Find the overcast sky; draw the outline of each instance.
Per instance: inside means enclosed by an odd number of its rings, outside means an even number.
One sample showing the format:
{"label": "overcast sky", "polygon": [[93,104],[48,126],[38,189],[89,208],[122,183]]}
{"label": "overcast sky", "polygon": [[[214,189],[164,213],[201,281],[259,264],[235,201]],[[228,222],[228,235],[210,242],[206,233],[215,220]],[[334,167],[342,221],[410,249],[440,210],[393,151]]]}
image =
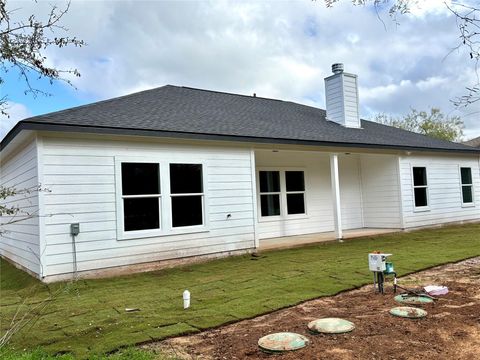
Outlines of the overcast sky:
{"label": "overcast sky", "polygon": [[[354,8],[349,0],[342,1],[333,8],[327,9],[322,0],[276,1],[212,1],[197,2],[175,1],[74,1],[63,23],[69,30],[68,35],[85,40],[89,45],[82,48],[49,49],[46,54],[49,62],[61,68],[77,68],[83,76],[73,79],[76,90],[61,83],[33,80],[33,84],[51,93],[51,97],[24,95],[25,88],[15,72],[8,72],[2,93],[10,98],[10,118],[0,118],[0,139],[19,119],[169,84],[261,96],[293,101],[324,108],[324,77],[331,74],[331,63],[344,62],[346,72],[358,74],[360,87],[359,92],[362,118],[370,118],[380,112],[398,115],[407,113],[411,107],[421,110],[439,106],[447,115],[461,115],[466,125],[465,134],[467,139],[480,135],[480,103],[464,109],[455,109],[450,100],[466,93],[465,87],[475,83],[474,65],[464,50],[450,52],[458,43],[458,30],[454,19],[441,0],[424,0],[408,15],[400,16],[397,24],[388,17],[387,9],[380,9],[379,15],[372,6]],[[52,1],[8,1],[9,9],[17,8],[14,18],[34,14],[40,19],[45,19]],[[66,2],[57,2],[61,8]]]}

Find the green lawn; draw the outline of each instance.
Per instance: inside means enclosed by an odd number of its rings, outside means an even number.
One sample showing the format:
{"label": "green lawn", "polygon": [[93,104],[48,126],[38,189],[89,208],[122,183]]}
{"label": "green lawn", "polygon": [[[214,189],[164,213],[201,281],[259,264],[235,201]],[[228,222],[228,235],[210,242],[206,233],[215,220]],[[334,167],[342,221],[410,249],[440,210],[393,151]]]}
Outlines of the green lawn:
{"label": "green lawn", "polygon": [[[179,360],[177,359],[150,351],[132,347],[131,348],[123,349],[112,354],[102,355],[94,355],[87,358],[90,360]],[[74,360],[77,358],[72,354],[62,354],[52,355],[41,349],[18,351],[13,351],[10,349],[0,350],[0,359],[5,360]]]}
{"label": "green lawn", "polygon": [[[162,339],[169,336],[196,332],[210,327],[251,317],[313,298],[330,295],[371,282],[372,277],[368,270],[367,253],[374,250],[391,251],[397,272],[401,275],[443,263],[480,255],[480,224],[468,225],[385,235],[352,240],[341,243],[328,243],[287,250],[266,252],[260,257],[241,256],[195,265],[110,279],[88,280],[50,285],[51,290],[59,293],[43,311],[41,316],[12,338],[10,347],[16,349],[31,349],[39,347],[51,353],[70,352],[79,357],[93,356],[143,342]],[[5,261],[1,261],[1,288],[0,310],[2,333],[9,326],[10,320],[23,300],[28,297],[27,303],[22,310],[32,306],[48,296],[46,287],[13,267]],[[189,289],[192,295],[192,308],[183,311],[182,291]],[[140,308],[138,312],[125,313],[125,308]]]}

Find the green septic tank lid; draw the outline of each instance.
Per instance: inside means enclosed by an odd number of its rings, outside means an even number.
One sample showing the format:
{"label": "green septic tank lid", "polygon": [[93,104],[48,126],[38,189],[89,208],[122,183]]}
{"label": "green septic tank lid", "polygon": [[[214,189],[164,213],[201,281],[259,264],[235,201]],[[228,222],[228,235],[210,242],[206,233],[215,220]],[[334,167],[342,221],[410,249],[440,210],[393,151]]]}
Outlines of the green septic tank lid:
{"label": "green septic tank lid", "polygon": [[353,323],[347,320],[339,318],[325,318],[321,319],[312,320],[308,325],[309,330],[316,333],[320,333],[337,334],[350,332],[354,330],[355,326]]}
{"label": "green septic tank lid", "polygon": [[394,297],[394,300],[400,303],[408,304],[413,305],[419,305],[431,303],[434,301],[430,298],[425,296],[410,295],[406,294],[402,294]]}
{"label": "green septic tank lid", "polygon": [[267,352],[280,352],[297,350],[302,348],[308,345],[309,341],[305,336],[299,334],[288,332],[281,332],[279,333],[274,333],[263,337],[258,340],[258,346],[263,350]]}
{"label": "green septic tank lid", "polygon": [[407,318],[416,319],[426,317],[427,313],[425,310],[418,308],[404,306],[406,307],[397,307],[393,308],[390,310],[390,314],[394,315],[394,316]]}

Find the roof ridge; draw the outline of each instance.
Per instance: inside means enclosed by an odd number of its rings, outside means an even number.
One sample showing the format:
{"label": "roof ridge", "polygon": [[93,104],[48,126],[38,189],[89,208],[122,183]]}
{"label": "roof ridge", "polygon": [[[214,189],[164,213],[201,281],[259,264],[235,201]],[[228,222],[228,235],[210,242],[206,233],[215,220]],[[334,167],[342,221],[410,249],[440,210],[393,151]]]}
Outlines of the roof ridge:
{"label": "roof ridge", "polygon": [[241,94],[233,93],[224,91],[220,91],[207,89],[197,88],[186,86],[181,86],[181,88],[192,90],[202,91],[206,92],[222,94],[234,96],[239,96],[243,97],[259,99],[275,101],[284,102],[291,102],[279,99],[271,98],[256,96]]}
{"label": "roof ridge", "polygon": [[[251,99],[258,99],[274,101],[285,103],[294,104],[294,105],[308,108],[324,112],[326,112],[326,109],[324,109],[310,105],[304,104],[297,102],[289,100],[284,100],[272,98],[263,97],[247,95],[227,92],[214,90],[197,88],[186,86],[181,86],[181,88],[185,88],[185,89],[201,91],[213,93],[224,94],[228,95],[235,96],[245,97]],[[180,86],[168,85],[174,87],[178,87]]]}
{"label": "roof ridge", "polygon": [[29,117],[21,120],[22,121],[31,121],[40,118],[48,117],[48,116],[61,114],[67,112],[95,105],[112,102],[120,99],[127,98],[133,96],[138,96],[138,95],[168,87],[182,89],[186,89],[190,90],[207,92],[212,93],[243,97],[251,99],[259,99],[279,102],[284,103],[289,103],[294,104],[298,106],[306,107],[322,111],[326,111],[327,110],[312,106],[288,100],[283,100],[279,99],[255,96],[233,93],[229,92],[206,89],[192,87],[186,86],[181,86],[169,84],[161,86],[152,88],[107,99],[93,102],[69,108],[46,113]]}

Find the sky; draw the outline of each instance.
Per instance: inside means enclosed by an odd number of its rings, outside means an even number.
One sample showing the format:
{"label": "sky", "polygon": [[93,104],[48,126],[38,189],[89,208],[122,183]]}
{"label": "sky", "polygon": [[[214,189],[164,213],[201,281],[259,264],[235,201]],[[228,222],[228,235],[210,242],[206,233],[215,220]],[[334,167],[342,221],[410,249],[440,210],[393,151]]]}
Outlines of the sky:
{"label": "sky", "polygon": [[[45,53],[49,64],[62,69],[79,69],[81,78],[71,78],[74,88],[62,82],[50,82],[31,76],[32,85],[47,92],[52,96],[34,96],[24,93],[26,87],[14,70],[0,74],[5,80],[0,95],[9,97],[9,118],[0,116],[0,139],[21,119],[169,84],[221,91],[287,100],[325,109],[324,78],[331,74],[331,63],[344,62],[345,71],[358,75],[361,118],[370,119],[380,112],[400,116],[409,112],[411,108],[424,111],[436,106],[449,116],[461,116],[465,124],[465,139],[480,136],[480,102],[465,108],[455,108],[451,100],[466,94],[466,87],[476,82],[475,65],[463,48],[453,50],[458,44],[458,31],[454,17],[446,7],[443,0],[420,0],[408,15],[400,15],[395,22],[389,17],[387,8],[376,9],[371,6],[352,6],[349,0],[340,1],[333,8],[327,8],[322,0],[272,1],[88,1],[72,0],[69,11],[62,20],[68,32],[57,31],[56,36],[74,36],[85,41],[87,46],[80,48],[48,48]],[[11,19],[23,19],[33,14],[39,19],[45,19],[53,2],[63,9],[67,2],[35,1],[7,1],[8,9],[15,9]]]}

